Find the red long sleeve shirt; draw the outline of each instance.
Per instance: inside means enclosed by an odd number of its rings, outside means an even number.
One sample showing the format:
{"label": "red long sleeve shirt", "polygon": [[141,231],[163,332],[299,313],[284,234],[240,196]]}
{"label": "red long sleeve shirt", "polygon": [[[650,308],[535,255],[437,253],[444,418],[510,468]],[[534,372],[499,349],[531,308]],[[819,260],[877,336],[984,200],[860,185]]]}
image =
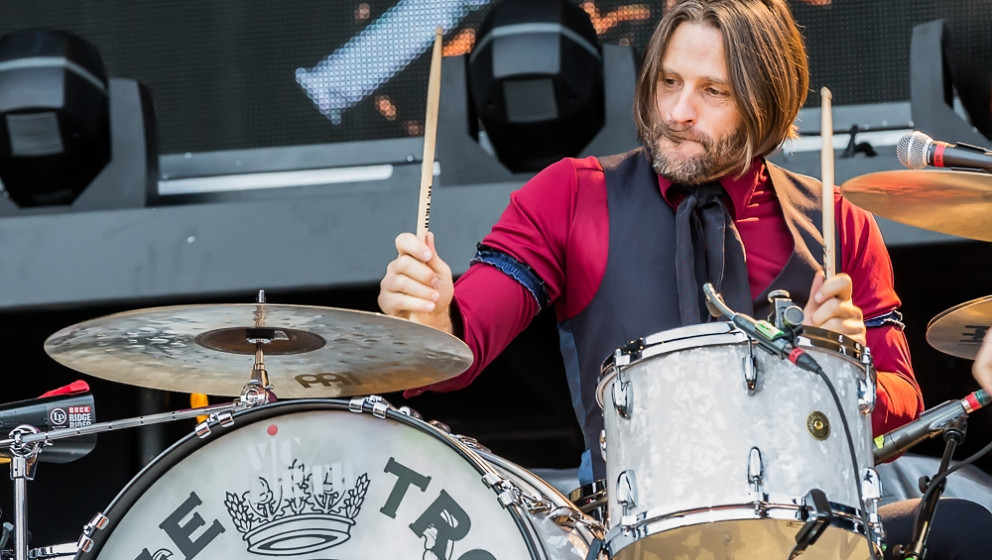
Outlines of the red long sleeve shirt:
{"label": "red long sleeve shirt", "polygon": [[[531,267],[542,280],[560,321],[576,316],[590,302],[597,291],[607,265],[609,229],[605,178],[597,158],[565,159],[546,168],[513,195],[505,211],[483,244],[504,252]],[[409,392],[416,395],[426,390],[448,391],[467,386],[531,321],[540,310],[534,296],[518,282],[493,266],[476,263],[455,284],[455,305],[462,318],[463,338],[476,356],[471,369],[453,379]],[[731,198],[735,224],[744,244],[752,297],[756,297],[775,279],[793,251],[792,240],[764,163],[759,157],[744,176],[720,180]],[[843,199],[835,188],[834,193],[836,227],[839,234],[842,271],[850,275],[853,282],[853,303],[862,309],[866,321],[889,314],[901,304],[894,290],[892,265],[874,217]],[[878,375],[878,395],[872,420],[874,434],[883,434],[917,417],[923,409],[922,397],[912,370],[909,348],[900,326],[889,323],[867,328],[867,346],[871,349]],[[581,239],[581,252],[594,255],[596,265],[566,278],[564,262],[579,243],[570,236],[579,220],[592,220],[582,224],[582,231],[595,231],[599,234]],[[667,195],[670,182],[659,176],[659,186],[663,196]]]}

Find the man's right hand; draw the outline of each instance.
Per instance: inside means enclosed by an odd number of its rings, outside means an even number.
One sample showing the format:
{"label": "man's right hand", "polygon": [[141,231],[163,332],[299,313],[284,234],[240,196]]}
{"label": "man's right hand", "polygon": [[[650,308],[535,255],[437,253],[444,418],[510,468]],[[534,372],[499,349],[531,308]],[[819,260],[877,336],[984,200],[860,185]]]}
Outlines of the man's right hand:
{"label": "man's right hand", "polygon": [[387,267],[385,275],[380,283],[379,306],[385,314],[408,319],[453,334],[450,307],[453,296],[453,283],[451,269],[437,254],[434,242],[434,233],[428,232],[426,241],[419,239],[412,233],[401,233],[395,240],[398,256]]}

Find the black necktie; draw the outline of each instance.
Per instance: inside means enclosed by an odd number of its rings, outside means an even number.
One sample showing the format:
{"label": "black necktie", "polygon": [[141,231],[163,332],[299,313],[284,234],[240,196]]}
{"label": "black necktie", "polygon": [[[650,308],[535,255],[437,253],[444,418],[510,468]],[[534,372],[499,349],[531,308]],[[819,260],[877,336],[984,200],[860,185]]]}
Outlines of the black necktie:
{"label": "black necktie", "polygon": [[739,235],[721,197],[725,195],[724,189],[716,182],[690,187],[673,186],[687,194],[676,209],[676,270],[681,322],[685,326],[707,321],[710,316],[705,306],[702,284],[710,281],[733,311],[753,314],[753,308],[743,246]]}

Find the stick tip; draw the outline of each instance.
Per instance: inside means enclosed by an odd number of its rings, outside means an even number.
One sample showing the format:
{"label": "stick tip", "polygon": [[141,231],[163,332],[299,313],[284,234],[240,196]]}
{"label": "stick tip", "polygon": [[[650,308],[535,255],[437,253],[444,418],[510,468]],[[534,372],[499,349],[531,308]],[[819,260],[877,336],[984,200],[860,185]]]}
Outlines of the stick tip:
{"label": "stick tip", "polygon": [[821,87],[820,93],[821,97],[829,99],[832,99],[832,94],[828,87],[823,86],[825,87]]}

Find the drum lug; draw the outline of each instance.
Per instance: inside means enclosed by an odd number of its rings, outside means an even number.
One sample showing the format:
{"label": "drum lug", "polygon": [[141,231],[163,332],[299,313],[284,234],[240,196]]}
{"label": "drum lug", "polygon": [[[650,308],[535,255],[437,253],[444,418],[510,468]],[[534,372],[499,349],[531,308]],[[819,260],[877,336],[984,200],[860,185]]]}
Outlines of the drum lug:
{"label": "drum lug", "polygon": [[436,420],[432,420],[427,423],[431,426],[447,434],[451,434],[451,430],[450,426],[440,421]]}
{"label": "drum lug", "polygon": [[618,504],[622,506],[624,517],[637,505],[637,493],[635,472],[632,470],[624,470],[618,477],[616,485],[617,499]]}
{"label": "drum lug", "polygon": [[882,496],[881,480],[876,470],[872,467],[865,467],[862,471],[861,484],[865,510],[867,514],[869,538],[880,549],[884,549],[885,537],[885,532],[878,511],[878,505]]}
{"label": "drum lug", "polygon": [[[612,386],[612,398],[615,410],[622,418],[629,419],[631,414],[632,408],[633,392],[630,386],[630,381],[624,377],[622,367],[615,366],[616,373],[616,378]],[[623,356],[622,350],[616,350],[614,356],[614,363],[617,363]]]}
{"label": "drum lug", "polygon": [[384,398],[378,395],[370,395],[366,397],[353,397],[349,402],[349,411],[356,413],[362,413],[366,406],[370,406],[373,416],[384,420],[388,411],[394,407]]}
{"label": "drum lug", "polygon": [[93,541],[92,536],[96,531],[101,530],[107,525],[109,521],[108,517],[99,511],[84,527],[83,532],[77,541],[76,546],[79,551],[85,552],[89,552],[93,545]]}
{"label": "drum lug", "polygon": [[197,437],[201,439],[205,438],[211,434],[213,426],[219,425],[223,427],[228,427],[234,424],[233,414],[227,411],[213,413],[207,417],[207,419],[197,424],[195,430]]}
{"label": "drum lug", "polygon": [[490,449],[480,443],[479,443],[477,439],[472,437],[458,434],[453,435],[453,437],[464,445],[473,450],[479,450],[487,453],[491,453]]}
{"label": "drum lug", "polygon": [[422,414],[415,410],[407,406],[402,406],[396,411],[401,414],[418,420],[422,420],[423,418]]}
{"label": "drum lug", "polygon": [[862,354],[862,362],[865,366],[866,370],[865,379],[859,380],[858,389],[858,394],[859,412],[863,415],[869,415],[873,410],[875,406],[877,393],[877,377],[870,349],[864,346]]}
{"label": "drum lug", "polygon": [[569,529],[574,529],[577,523],[583,520],[581,513],[574,509],[564,506],[560,506],[551,511],[548,516],[555,524],[561,527]]}
{"label": "drum lug", "polygon": [[742,359],[742,366],[744,379],[748,395],[753,395],[756,389],[758,370],[757,363],[753,351],[754,346],[750,342],[746,344],[747,353]]}
{"label": "drum lug", "polygon": [[747,464],[747,474],[750,487],[749,491],[755,503],[755,508],[756,514],[762,514],[764,509],[762,504],[768,498],[763,492],[763,463],[761,453],[759,448],[755,446],[750,449]]}

